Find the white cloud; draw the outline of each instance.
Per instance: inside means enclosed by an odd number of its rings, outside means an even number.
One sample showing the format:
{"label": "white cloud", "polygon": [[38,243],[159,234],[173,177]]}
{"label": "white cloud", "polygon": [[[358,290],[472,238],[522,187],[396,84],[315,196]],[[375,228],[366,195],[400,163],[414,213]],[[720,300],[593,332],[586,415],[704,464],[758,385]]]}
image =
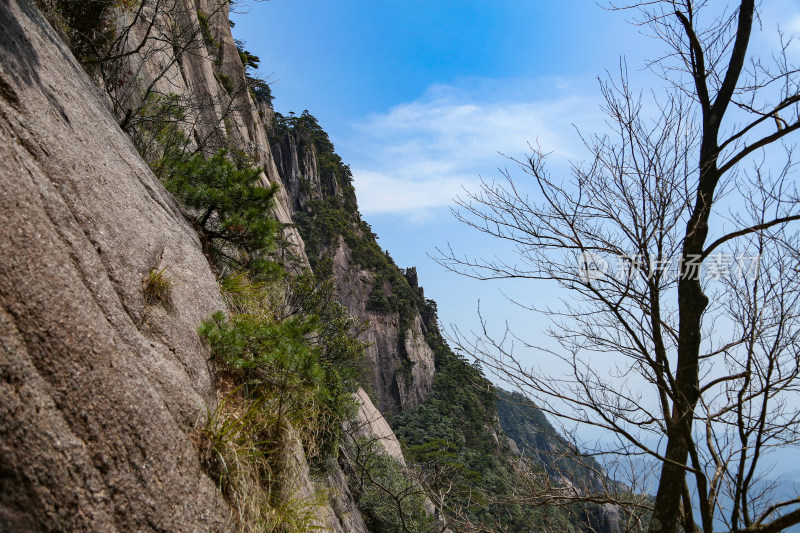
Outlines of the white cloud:
{"label": "white cloud", "polygon": [[428,181],[420,180],[411,183],[400,178],[378,172],[360,171],[356,183],[360,209],[365,214],[381,213],[386,214],[402,214],[414,222],[426,222],[430,217],[430,211],[434,208],[449,205],[454,197],[463,192],[462,186],[473,181],[468,176],[461,179],[449,176]]}
{"label": "white cloud", "polygon": [[[493,178],[499,176],[498,167],[512,168],[514,164],[497,153],[519,158],[529,151],[527,143],[539,143],[543,150],[552,153],[549,161],[553,170],[565,171],[567,160],[580,160],[587,154],[572,125],[576,123],[584,133],[607,131],[600,108],[600,91],[592,78],[571,79],[503,80],[468,78],[455,83],[432,86],[416,100],[400,104],[382,113],[370,115],[354,125],[349,138],[337,140],[337,145],[346,161],[350,162],[362,212],[366,214],[395,214],[416,222],[430,220],[432,211],[452,204],[453,197],[461,193],[463,187],[474,190],[479,177]],[[777,26],[795,39],[788,51],[791,60],[800,62],[800,0],[772,0],[762,9],[759,28],[754,37],[753,50],[768,57],[777,47]],[[633,61],[630,75],[656,91],[664,89],[647,74],[638,70],[639,64]]]}
{"label": "white cloud", "polygon": [[787,19],[786,26],[786,30],[792,34],[796,34],[800,33],[800,14],[796,13]]}
{"label": "white cloud", "polygon": [[462,187],[473,188],[481,175],[490,178],[498,176],[497,168],[511,163],[497,152],[521,158],[528,150],[528,143],[539,142],[545,151],[552,151],[553,160],[564,160],[576,157],[580,152],[580,142],[571,124],[597,123],[600,113],[596,99],[588,97],[562,80],[536,81],[501,81],[471,79],[460,84],[433,86],[417,100],[398,105],[384,113],[372,115],[354,125],[352,142],[344,142],[353,172],[361,211],[366,215],[384,213],[401,214],[417,222],[426,220],[431,211],[451,204],[454,197],[462,192]]}

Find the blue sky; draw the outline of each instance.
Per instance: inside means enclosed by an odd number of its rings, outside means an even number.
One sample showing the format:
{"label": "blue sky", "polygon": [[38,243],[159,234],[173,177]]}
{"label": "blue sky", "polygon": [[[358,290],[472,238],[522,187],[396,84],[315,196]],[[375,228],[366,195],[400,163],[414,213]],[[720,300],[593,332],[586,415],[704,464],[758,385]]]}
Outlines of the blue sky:
{"label": "blue sky", "polygon": [[[417,266],[427,296],[438,301],[442,323],[460,325],[465,331],[477,327],[477,302],[491,317],[510,318],[532,332],[531,318],[506,302],[496,284],[471,281],[445,271],[427,256],[450,242],[465,253],[494,254],[497,243],[482,238],[455,221],[449,211],[454,196],[474,188],[480,177],[491,178],[510,163],[500,153],[522,158],[530,142],[541,142],[566,169],[567,158],[580,156],[580,143],[571,124],[601,125],[596,75],[618,67],[620,55],[652,46],[651,40],[642,36],[617,13],[610,13],[585,0],[550,2],[511,0],[490,2],[473,0],[383,1],[274,0],[236,5],[234,36],[247,42],[247,48],[261,58],[260,74],[270,78],[278,112],[309,110],[327,131],[343,159],[353,170],[361,211],[400,267]],[[541,287],[510,286],[514,293],[544,294]]]}
{"label": "blue sky", "polygon": [[[624,55],[635,88],[658,90],[665,83],[644,70],[644,61],[664,51],[660,42],[644,35],[626,20],[626,13],[610,12],[587,0],[540,1],[536,0],[388,0],[378,1],[282,0],[248,1],[236,4],[234,35],[261,59],[260,74],[270,80],[278,112],[309,110],[326,130],[343,160],[351,166],[361,211],[379,237],[379,241],[401,267],[416,266],[427,296],[438,301],[440,318],[445,327],[456,323],[464,332],[478,328],[477,305],[497,329],[507,322],[529,339],[539,339],[548,322],[507,302],[501,290],[528,304],[558,306],[558,288],[533,282],[480,283],[446,271],[428,256],[449,243],[460,253],[484,257],[507,253],[501,245],[456,222],[450,212],[454,197],[476,188],[480,178],[501,178],[498,168],[508,168],[517,179],[523,176],[504,155],[523,159],[531,142],[552,153],[549,160],[551,173],[567,175],[570,161],[580,161],[587,157],[574,126],[589,134],[605,129],[597,78],[618,69]],[[753,48],[770,47],[777,19],[787,31],[800,31],[800,0],[770,0],[762,18],[763,33],[755,33]],[[531,364],[548,363],[531,355]]]}
{"label": "blue sky", "polygon": [[619,51],[606,48],[625,44],[621,31],[632,32],[620,16],[606,12],[585,0],[570,0],[555,3],[524,0],[487,2],[483,0],[384,0],[379,2],[312,0],[272,0],[240,4],[239,10],[249,12],[233,18],[236,23],[235,35],[244,39],[262,59],[262,69],[265,74],[273,73],[278,106],[300,110],[307,106],[324,123],[334,130],[369,113],[380,113],[399,103],[416,99],[432,86],[465,78],[507,79],[596,73],[601,58],[610,57],[612,65]]}

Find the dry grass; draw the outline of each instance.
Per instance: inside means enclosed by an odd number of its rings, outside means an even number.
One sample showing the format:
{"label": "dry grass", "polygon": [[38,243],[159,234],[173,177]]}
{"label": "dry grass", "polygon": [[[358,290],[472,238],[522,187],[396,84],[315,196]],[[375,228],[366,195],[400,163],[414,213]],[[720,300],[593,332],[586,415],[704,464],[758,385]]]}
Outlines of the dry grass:
{"label": "dry grass", "polygon": [[156,305],[160,304],[166,307],[172,304],[171,298],[174,285],[166,276],[167,268],[159,269],[155,267],[150,270],[149,274],[142,279],[143,289],[145,299],[148,305]]}
{"label": "dry grass", "polygon": [[[206,412],[204,422],[195,435],[194,441],[204,468],[217,485],[230,506],[238,531],[251,533],[298,532],[314,531],[320,528],[314,524],[319,502],[317,498],[307,498],[283,494],[281,488],[292,482],[280,478],[290,473],[280,471],[282,444],[274,435],[275,419],[273,407],[268,400],[249,400],[244,398],[239,387],[222,396],[216,409]],[[231,389],[222,383],[221,389]]]}

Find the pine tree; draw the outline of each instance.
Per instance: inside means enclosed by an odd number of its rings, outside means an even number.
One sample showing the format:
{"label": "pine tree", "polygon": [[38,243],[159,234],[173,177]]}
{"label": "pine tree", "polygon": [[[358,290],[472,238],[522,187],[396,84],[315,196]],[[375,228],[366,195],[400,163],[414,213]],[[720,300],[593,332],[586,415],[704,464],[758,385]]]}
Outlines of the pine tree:
{"label": "pine tree", "polygon": [[221,150],[209,159],[198,153],[188,157],[175,153],[165,155],[162,165],[165,187],[190,210],[189,217],[201,236],[205,252],[217,266],[236,269],[245,268],[262,276],[274,275],[279,268],[266,257],[277,242],[280,225],[271,214],[278,185],[263,187],[260,182],[261,168],[240,167],[228,159],[226,150]]}

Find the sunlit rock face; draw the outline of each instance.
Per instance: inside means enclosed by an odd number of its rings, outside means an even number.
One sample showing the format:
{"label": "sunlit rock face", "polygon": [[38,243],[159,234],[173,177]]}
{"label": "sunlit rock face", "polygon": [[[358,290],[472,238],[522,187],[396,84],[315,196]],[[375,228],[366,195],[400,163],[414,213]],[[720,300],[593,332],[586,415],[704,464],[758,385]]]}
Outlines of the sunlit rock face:
{"label": "sunlit rock face", "polygon": [[[99,92],[40,13],[30,3],[11,0],[0,5],[0,182],[0,384],[0,522],[4,531],[224,530],[228,511],[213,482],[203,474],[190,437],[201,407],[214,403],[214,391],[205,351],[195,331],[200,321],[223,306],[214,277],[202,253],[197,236],[121,130]],[[143,280],[153,268],[164,268],[173,286],[170,306],[148,306],[143,293]]]}
{"label": "sunlit rock face", "polygon": [[[378,409],[384,413],[401,411],[421,404],[431,391],[434,372],[434,354],[425,340],[425,326],[418,312],[414,313],[410,326],[401,332],[401,319],[397,313],[369,310],[368,302],[375,280],[375,274],[361,267],[352,257],[352,250],[341,237],[335,246],[325,251],[333,260],[333,270],[336,278],[338,299],[351,314],[368,321],[369,329],[362,334],[361,339],[370,345],[366,349],[372,390],[376,393]],[[317,150],[309,138],[302,134],[290,133],[271,146],[280,176],[289,197],[289,202],[294,212],[307,211],[311,202],[332,197],[341,198],[342,190],[334,175],[319,171]]]}
{"label": "sunlit rock face", "polygon": [[[107,93],[97,87],[38,10],[28,0],[10,0],[0,5],[0,210],[0,409],[0,529],[4,531],[231,531],[230,510],[213,481],[203,472],[193,441],[200,418],[216,404],[207,351],[197,336],[198,323],[225,306],[196,234],[119,125],[126,117],[115,112],[114,100],[135,99],[145,86],[200,103],[189,135],[197,147],[213,152],[223,134],[264,169],[264,185],[281,179],[264,127],[273,110],[252,100],[248,91],[227,91],[220,74],[237,86],[244,84],[244,71],[229,29],[227,8],[213,9],[211,1],[173,0],[165,14],[198,30],[197,12],[211,13],[207,26],[219,47],[177,57],[174,49],[142,49],[126,57],[126,69],[133,73]],[[315,524],[330,531],[367,531],[338,465],[322,480],[313,480],[298,440],[289,438],[294,487],[303,495],[325,494],[316,510]],[[419,402],[431,387],[432,358],[419,343],[416,321],[406,340],[406,350],[415,353],[414,386],[402,390],[380,366],[396,357],[395,351],[369,352],[376,376],[385,373],[387,407]],[[363,391],[357,424],[378,433],[388,452],[403,462],[398,443],[385,420]],[[145,298],[144,281],[153,269],[163,270],[172,285],[169,302],[154,304]],[[279,192],[275,215],[281,222],[291,222],[292,206],[287,186]],[[291,226],[285,233],[300,264],[307,264],[302,240]],[[322,177],[316,195],[340,193]],[[146,28],[130,27],[130,52]],[[379,332],[365,334],[392,340],[388,325]],[[360,272],[339,272],[340,284]],[[354,299],[347,307],[362,309]]]}
{"label": "sunlit rock face", "polygon": [[[144,2],[143,10],[151,9],[134,24],[133,12],[120,13],[117,25],[126,31],[125,51],[131,53],[123,58],[121,67],[113,72],[119,81],[104,86],[108,90],[105,96],[122,126],[126,123],[125,110],[137,109],[145,95],[161,97],[167,95],[177,98],[185,113],[184,127],[193,147],[210,154],[223,146],[231,146],[264,170],[262,178],[264,184],[281,183],[264,126],[271,119],[272,110],[262,102],[254,101],[246,83],[244,68],[231,33],[228,3],[217,0],[160,0]],[[291,224],[291,210],[285,189],[281,188],[276,197],[275,216],[282,223]],[[302,240],[290,224],[284,230],[287,240],[296,247],[295,254],[305,263]],[[153,6],[158,6],[157,13],[152,14]],[[200,16],[204,21],[201,29]]]}

